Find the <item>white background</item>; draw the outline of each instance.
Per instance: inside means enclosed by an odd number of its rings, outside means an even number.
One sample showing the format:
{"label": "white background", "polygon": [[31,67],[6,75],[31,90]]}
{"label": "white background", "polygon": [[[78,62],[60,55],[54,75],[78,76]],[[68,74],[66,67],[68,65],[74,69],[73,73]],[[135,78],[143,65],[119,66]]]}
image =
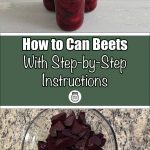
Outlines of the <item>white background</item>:
{"label": "white background", "polygon": [[[96,10],[91,13],[85,14],[85,19],[83,24],[81,28],[74,32],[150,32],[150,0],[98,0],[98,6]],[[55,18],[55,13],[50,12],[44,9],[42,0],[0,0],[0,32],[13,32],[17,33],[18,32],[35,32],[39,33],[41,32],[45,33],[58,32],[64,32],[57,26]]]}

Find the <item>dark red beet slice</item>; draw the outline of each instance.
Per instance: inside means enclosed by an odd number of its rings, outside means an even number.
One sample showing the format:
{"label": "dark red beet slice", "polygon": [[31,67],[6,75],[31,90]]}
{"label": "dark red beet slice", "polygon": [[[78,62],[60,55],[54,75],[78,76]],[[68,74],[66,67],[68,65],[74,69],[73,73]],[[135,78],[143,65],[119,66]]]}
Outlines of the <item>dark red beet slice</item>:
{"label": "dark red beet slice", "polygon": [[64,136],[62,133],[62,131],[57,131],[57,138],[63,138]]}
{"label": "dark red beet slice", "polygon": [[88,142],[89,144],[89,146],[96,146],[101,147],[102,143],[102,139],[101,139],[97,136],[93,136],[91,137],[90,137]]}
{"label": "dark red beet slice", "polygon": [[72,112],[66,119],[64,122],[65,126],[69,126],[68,127],[72,126],[76,118],[74,112]]}
{"label": "dark red beet slice", "polygon": [[59,148],[54,149],[56,150],[69,150],[67,148],[61,147]]}
{"label": "dark red beet slice", "polygon": [[79,138],[77,136],[72,134],[71,129],[64,129],[62,132],[62,134],[63,136],[72,138],[76,140]]}
{"label": "dark red beet slice", "polygon": [[52,137],[56,137],[57,135],[57,131],[61,131],[64,130],[65,126],[59,121],[53,125],[50,130],[50,134]]}
{"label": "dark red beet slice", "polygon": [[90,131],[90,136],[94,136],[95,134],[95,132],[94,131]]}
{"label": "dark red beet slice", "polygon": [[91,130],[91,126],[87,124],[86,123],[85,113],[84,112],[80,112],[77,119],[74,113],[73,111],[66,119],[66,113],[62,113],[58,114],[53,117],[52,118],[52,124],[50,130],[50,132],[46,140],[46,142],[40,141],[38,143],[38,150],[104,150],[101,148],[105,145],[106,141],[103,134],[101,133],[95,134],[95,132]]}
{"label": "dark red beet slice", "polygon": [[101,139],[105,136],[101,133],[98,133],[97,136]]}
{"label": "dark red beet slice", "polygon": [[86,112],[80,112],[78,116],[79,123],[84,124],[86,124],[85,113]]}
{"label": "dark red beet slice", "polygon": [[49,134],[46,140],[48,144],[49,140],[50,142],[55,143],[56,142],[56,138],[53,137]]}
{"label": "dark red beet slice", "polygon": [[81,131],[78,136],[80,137],[78,138],[81,138],[88,139],[90,135],[90,130],[87,128],[86,127],[84,131],[83,129],[82,133]]}
{"label": "dark red beet slice", "polygon": [[85,139],[81,139],[83,140],[79,140],[75,145],[75,148],[80,150],[84,150],[86,146],[86,140]]}
{"label": "dark red beet slice", "polygon": [[91,130],[91,126],[88,124],[84,125],[90,130]]}
{"label": "dark red beet slice", "polygon": [[72,136],[71,129],[65,129],[62,131],[62,135],[69,137]]}
{"label": "dark red beet slice", "polygon": [[[55,150],[55,143],[51,142],[53,141],[48,141],[48,146],[48,150]],[[47,150],[47,149],[43,149],[46,150]]]}
{"label": "dark red beet slice", "polygon": [[38,141],[38,150],[46,150],[47,148],[47,143],[42,141]]}
{"label": "dark red beet slice", "polygon": [[63,112],[63,113],[58,114],[52,117],[51,120],[52,124],[54,124],[58,122],[59,121],[64,122],[66,119],[66,113]]}
{"label": "dark red beet slice", "polygon": [[89,150],[99,150],[98,147],[98,146],[91,144],[92,145],[88,145]]}
{"label": "dark red beet slice", "polygon": [[104,137],[101,141],[101,145],[99,146],[103,147],[105,145],[106,141],[106,139]]}
{"label": "dark red beet slice", "polygon": [[55,144],[56,147],[59,148],[63,148],[61,147],[66,148],[73,145],[75,142],[75,140],[71,138],[67,137],[59,139],[58,138]]}
{"label": "dark red beet slice", "polygon": [[78,135],[87,128],[83,125],[77,122],[79,121],[76,120],[73,125],[72,128],[72,133],[76,135]]}

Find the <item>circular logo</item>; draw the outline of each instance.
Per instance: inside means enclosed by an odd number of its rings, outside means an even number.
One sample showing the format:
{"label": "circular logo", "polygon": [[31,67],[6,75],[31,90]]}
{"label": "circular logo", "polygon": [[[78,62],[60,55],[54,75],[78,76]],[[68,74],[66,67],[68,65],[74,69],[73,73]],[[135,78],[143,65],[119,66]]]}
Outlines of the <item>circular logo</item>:
{"label": "circular logo", "polygon": [[70,101],[70,102],[75,103],[79,103],[80,102],[82,97],[80,92],[76,90],[74,90],[70,92],[68,97]]}

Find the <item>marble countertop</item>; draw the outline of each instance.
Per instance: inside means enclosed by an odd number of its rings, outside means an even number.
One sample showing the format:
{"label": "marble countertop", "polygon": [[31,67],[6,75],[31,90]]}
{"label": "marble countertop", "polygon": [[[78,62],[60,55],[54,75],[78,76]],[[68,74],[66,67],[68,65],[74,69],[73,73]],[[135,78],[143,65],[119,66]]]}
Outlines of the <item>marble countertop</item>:
{"label": "marble countertop", "polygon": [[[150,0],[98,0],[98,4],[97,9],[91,13],[86,13],[85,16],[84,22],[81,28],[74,32],[114,32],[112,33],[119,32],[150,32]],[[0,25],[0,32],[7,33],[21,33],[25,32],[30,33],[57,33],[64,32],[57,26],[55,14],[46,10],[45,9],[42,3],[42,0],[0,0],[0,16],[1,20]]]}
{"label": "marble countertop", "polygon": [[[148,109],[105,109],[101,110],[101,112],[108,120],[111,124],[116,134],[119,150],[150,150],[150,110]],[[32,120],[38,113],[42,111],[42,109],[1,109],[0,116],[0,133],[1,137],[0,148],[2,150],[21,150],[21,145],[23,138],[23,137],[28,126]]]}

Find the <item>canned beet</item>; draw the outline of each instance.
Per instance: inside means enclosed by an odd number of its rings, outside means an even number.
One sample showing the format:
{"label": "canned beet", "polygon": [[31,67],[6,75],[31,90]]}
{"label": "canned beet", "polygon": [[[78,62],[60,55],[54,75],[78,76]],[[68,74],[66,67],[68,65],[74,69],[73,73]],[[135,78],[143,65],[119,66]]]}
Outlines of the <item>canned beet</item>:
{"label": "canned beet", "polygon": [[51,11],[55,11],[55,7],[54,0],[43,0],[44,5],[47,10]]}
{"label": "canned beet", "polygon": [[56,17],[58,25],[59,25],[61,29],[68,31],[72,31],[77,29],[82,25],[84,17],[85,0],[55,0]]}
{"label": "canned beet", "polygon": [[95,9],[97,5],[97,0],[85,0],[85,12],[89,12]]}

